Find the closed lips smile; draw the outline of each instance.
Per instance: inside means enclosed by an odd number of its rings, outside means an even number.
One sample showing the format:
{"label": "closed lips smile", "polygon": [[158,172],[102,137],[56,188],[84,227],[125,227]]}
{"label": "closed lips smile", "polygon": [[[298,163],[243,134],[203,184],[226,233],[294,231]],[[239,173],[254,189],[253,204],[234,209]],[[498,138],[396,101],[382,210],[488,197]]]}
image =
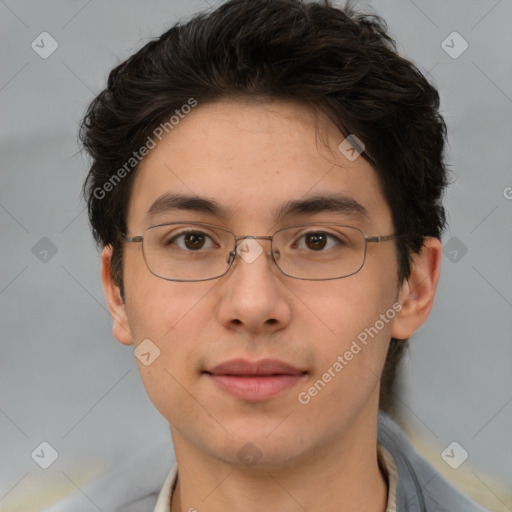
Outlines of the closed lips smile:
{"label": "closed lips smile", "polygon": [[214,383],[222,391],[243,400],[258,402],[267,400],[289,389],[305,378],[307,372],[281,361],[268,359],[252,362],[241,359],[236,359],[218,365],[204,372]]}

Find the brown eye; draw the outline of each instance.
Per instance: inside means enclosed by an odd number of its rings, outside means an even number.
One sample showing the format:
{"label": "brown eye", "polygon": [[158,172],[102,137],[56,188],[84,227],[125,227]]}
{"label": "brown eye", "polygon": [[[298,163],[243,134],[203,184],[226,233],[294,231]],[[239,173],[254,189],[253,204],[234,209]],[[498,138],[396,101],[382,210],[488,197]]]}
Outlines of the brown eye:
{"label": "brown eye", "polygon": [[184,243],[187,248],[193,250],[202,248],[204,245],[206,240],[206,236],[201,233],[192,233],[184,235]]}
{"label": "brown eye", "polygon": [[305,236],[306,246],[312,250],[320,250],[326,247],[327,241],[327,235],[324,233],[311,233],[306,235]]}
{"label": "brown eye", "polygon": [[175,247],[187,251],[198,251],[202,249],[209,249],[214,248],[215,245],[212,240],[207,234],[200,231],[185,231],[171,238],[166,244],[169,247]]}
{"label": "brown eye", "polygon": [[301,235],[293,245],[294,249],[301,249],[311,253],[315,252],[324,254],[325,253],[340,249],[346,246],[345,241],[340,237],[328,232],[320,231],[309,231]]}

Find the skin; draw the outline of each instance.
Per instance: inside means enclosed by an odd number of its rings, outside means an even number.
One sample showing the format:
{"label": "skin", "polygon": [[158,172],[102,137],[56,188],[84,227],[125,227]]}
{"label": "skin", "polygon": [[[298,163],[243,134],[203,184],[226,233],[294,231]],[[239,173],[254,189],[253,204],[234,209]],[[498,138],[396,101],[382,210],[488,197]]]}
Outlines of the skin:
{"label": "skin", "polygon": [[[385,511],[388,489],[377,463],[377,426],[379,382],[390,338],[406,339],[426,320],[432,306],[440,271],[441,241],[428,237],[420,254],[414,256],[411,277],[398,284],[395,242],[369,244],[365,264],[357,274],[341,279],[317,281],[294,280],[279,272],[269,254],[269,241],[259,241],[264,251],[252,264],[238,257],[228,274],[216,280],[190,283],[167,281],[150,274],[145,264],[140,243],[126,244],[124,266],[125,304],[110,274],[111,247],[102,252],[102,279],[113,322],[113,334],[120,343],[137,346],[148,338],[160,349],[160,355],[149,367],[136,360],[147,394],[170,425],[180,475],[171,511],[186,511],[193,507],[200,512],[281,510],[293,512]],[[227,100],[196,107],[144,160],[137,171],[127,219],[128,236],[140,235],[149,225],[176,220],[194,220],[226,226],[238,235],[270,235],[281,227],[304,222],[332,221],[360,227],[366,235],[393,234],[391,211],[384,198],[374,168],[362,157],[350,162],[337,148],[344,138],[327,117],[292,102],[258,102]],[[298,385],[264,402],[248,402],[224,393],[201,371],[235,357],[253,361],[266,358],[278,359],[308,372]],[[369,211],[368,221],[358,221],[330,212],[274,219],[273,209],[288,201],[335,191],[352,196]],[[376,322],[398,299],[403,309],[306,406],[298,402],[297,395],[311,387],[349,346],[359,333]],[[230,210],[225,219],[202,213],[183,211],[163,212],[149,219],[144,216],[155,199],[165,191],[209,197]],[[249,442],[257,448],[259,460],[249,468],[236,455]]]}

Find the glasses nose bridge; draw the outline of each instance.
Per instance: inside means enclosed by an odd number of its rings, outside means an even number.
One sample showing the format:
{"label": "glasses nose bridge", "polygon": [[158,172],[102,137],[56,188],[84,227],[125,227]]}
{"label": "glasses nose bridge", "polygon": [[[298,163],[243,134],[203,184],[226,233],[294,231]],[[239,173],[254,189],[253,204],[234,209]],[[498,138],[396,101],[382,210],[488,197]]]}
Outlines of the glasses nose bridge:
{"label": "glasses nose bridge", "polygon": [[259,236],[253,235],[244,235],[242,236],[234,236],[235,241],[235,245],[234,250],[230,251],[227,259],[227,263],[231,266],[234,261],[236,255],[238,251],[237,251],[239,243],[240,242],[248,239],[252,239],[269,240],[271,244],[272,249],[272,245],[274,236],[264,235]]}
{"label": "glasses nose bridge", "polygon": [[273,246],[273,242],[274,236],[266,235],[259,236],[249,235],[246,235],[242,236],[235,236],[235,251],[237,250],[239,243],[240,242],[248,239],[261,240],[266,240],[270,241],[271,247],[272,250]]}
{"label": "glasses nose bridge", "polygon": [[262,239],[271,241],[273,240],[273,236],[265,235],[267,236],[265,236],[245,235],[243,236],[235,236],[235,241],[238,246],[238,244],[239,241],[249,239]]}

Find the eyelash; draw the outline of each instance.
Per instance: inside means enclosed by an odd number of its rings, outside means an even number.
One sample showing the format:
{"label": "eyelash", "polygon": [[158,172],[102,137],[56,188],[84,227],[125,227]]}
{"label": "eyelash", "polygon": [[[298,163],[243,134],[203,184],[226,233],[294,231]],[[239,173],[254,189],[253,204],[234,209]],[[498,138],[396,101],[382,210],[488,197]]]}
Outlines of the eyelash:
{"label": "eyelash", "polygon": [[[306,236],[311,235],[318,235],[325,236],[331,240],[335,240],[337,244],[343,245],[345,242],[335,235],[324,231],[309,231],[300,235],[293,243],[294,247],[297,245],[298,241],[303,240]],[[173,236],[168,240],[164,241],[164,245],[169,246],[173,244],[180,246],[174,242],[180,238],[189,235],[193,235],[204,236],[208,239],[213,242],[213,238],[205,232],[197,231],[184,231]]]}

